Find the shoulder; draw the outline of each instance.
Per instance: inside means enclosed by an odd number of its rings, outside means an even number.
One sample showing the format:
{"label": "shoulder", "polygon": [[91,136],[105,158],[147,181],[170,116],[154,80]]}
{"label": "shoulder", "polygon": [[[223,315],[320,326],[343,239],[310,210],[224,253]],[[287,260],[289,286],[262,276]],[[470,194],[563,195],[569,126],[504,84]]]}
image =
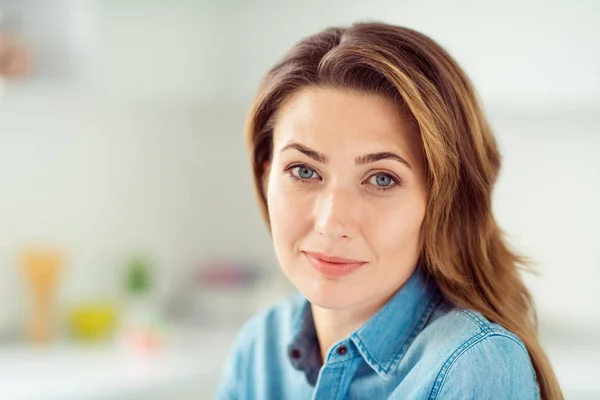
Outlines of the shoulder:
{"label": "shoulder", "polygon": [[286,349],[286,343],[291,336],[293,321],[304,304],[302,295],[296,294],[280,301],[271,307],[261,309],[245,322],[239,330],[230,348],[228,358],[223,369],[217,391],[217,399],[238,399],[256,391],[256,385],[260,385],[260,380],[267,376],[270,368],[278,364],[277,360],[284,356],[282,349]]}
{"label": "shoulder", "polygon": [[423,332],[442,345],[443,349],[438,349],[440,357],[439,369],[433,383],[430,399],[494,398],[533,399],[539,398],[535,374],[526,347],[516,335],[499,325],[491,322],[479,313],[468,309],[447,307],[442,309],[434,316],[432,321]]}
{"label": "shoulder", "polygon": [[231,347],[230,354],[230,358],[235,358],[238,364],[254,359],[258,350],[263,353],[267,353],[272,349],[277,349],[286,348],[286,344],[292,336],[294,322],[307,301],[298,293],[289,297],[282,299],[272,306],[263,308],[258,311],[244,323],[238,331]]}
{"label": "shoulder", "polygon": [[277,338],[288,340],[291,338],[294,323],[307,301],[301,294],[297,293],[286,298],[282,299],[270,307],[263,308],[258,311],[242,325],[237,334],[236,342],[244,341],[246,348],[266,338],[272,341]]}

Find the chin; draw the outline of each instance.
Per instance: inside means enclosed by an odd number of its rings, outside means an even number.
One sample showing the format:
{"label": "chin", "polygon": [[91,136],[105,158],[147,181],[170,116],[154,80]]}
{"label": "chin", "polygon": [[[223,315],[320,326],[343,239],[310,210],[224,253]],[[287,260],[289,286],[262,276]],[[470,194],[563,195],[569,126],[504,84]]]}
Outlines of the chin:
{"label": "chin", "polygon": [[307,299],[310,303],[323,309],[340,310],[349,309],[358,305],[361,301],[362,296],[357,291],[356,285],[352,285],[343,279],[334,279],[318,276],[297,276],[290,279],[294,285]]}
{"label": "chin", "polygon": [[356,304],[351,303],[346,300],[338,298],[323,296],[309,296],[311,297],[305,295],[309,302],[314,305],[322,309],[335,310],[345,310],[353,308]]}

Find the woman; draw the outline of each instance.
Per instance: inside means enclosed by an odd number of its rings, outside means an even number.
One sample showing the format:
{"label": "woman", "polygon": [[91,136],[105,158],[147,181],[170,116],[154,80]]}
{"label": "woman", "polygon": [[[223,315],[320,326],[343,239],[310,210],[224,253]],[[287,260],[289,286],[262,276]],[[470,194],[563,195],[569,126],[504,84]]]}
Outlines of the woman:
{"label": "woman", "polygon": [[280,267],[300,293],[253,317],[240,331],[217,393],[221,399],[559,399],[563,397],[551,367],[539,344],[531,297],[519,275],[520,258],[510,250],[491,212],[492,190],[500,168],[500,154],[471,84],[456,62],[431,39],[410,29],[378,23],[359,23],[347,28],[331,28],[298,42],[266,75],[249,116],[247,134],[254,172],[256,193],[271,234]]}

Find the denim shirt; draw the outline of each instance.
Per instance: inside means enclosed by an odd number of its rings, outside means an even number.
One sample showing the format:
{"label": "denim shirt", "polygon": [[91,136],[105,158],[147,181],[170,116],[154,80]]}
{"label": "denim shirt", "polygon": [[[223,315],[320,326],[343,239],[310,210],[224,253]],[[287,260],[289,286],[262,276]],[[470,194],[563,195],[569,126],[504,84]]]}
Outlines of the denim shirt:
{"label": "denim shirt", "polygon": [[467,400],[501,399],[520,400],[539,399],[540,395],[535,375],[527,350],[519,338],[499,325],[490,322],[477,312],[449,305],[432,282],[427,283],[423,274],[416,271],[397,293],[373,316],[362,327],[330,347],[321,366],[320,350],[309,303],[300,293],[254,316],[242,327],[233,346],[219,385],[217,396],[219,400],[232,399],[422,399]]}

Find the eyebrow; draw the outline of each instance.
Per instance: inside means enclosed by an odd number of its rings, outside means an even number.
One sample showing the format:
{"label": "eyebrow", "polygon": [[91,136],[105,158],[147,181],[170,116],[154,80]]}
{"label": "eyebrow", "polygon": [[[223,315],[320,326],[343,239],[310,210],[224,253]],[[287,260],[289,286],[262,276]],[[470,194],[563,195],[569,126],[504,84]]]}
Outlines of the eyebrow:
{"label": "eyebrow", "polygon": [[[412,166],[404,158],[393,152],[380,152],[376,153],[362,155],[355,158],[355,165],[362,165],[375,162],[377,161],[389,159],[397,161],[403,164],[407,167],[412,170]],[[328,157],[299,143],[293,142],[285,146],[281,151],[282,152],[290,149],[294,149],[302,153],[308,157],[323,164],[328,164]]]}

